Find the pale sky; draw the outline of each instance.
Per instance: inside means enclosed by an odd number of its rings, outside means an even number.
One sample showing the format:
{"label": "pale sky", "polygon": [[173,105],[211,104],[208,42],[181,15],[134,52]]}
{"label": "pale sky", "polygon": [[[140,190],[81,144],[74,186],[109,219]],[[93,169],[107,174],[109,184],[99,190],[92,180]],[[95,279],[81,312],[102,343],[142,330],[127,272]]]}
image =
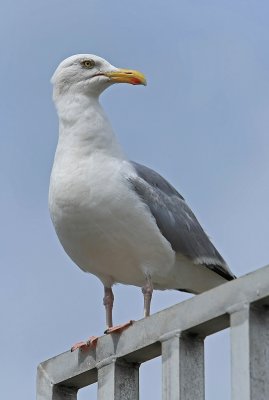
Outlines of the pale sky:
{"label": "pale sky", "polygon": [[[101,100],[123,147],[130,158],[154,168],[173,184],[186,199],[207,232],[235,274],[239,276],[268,264],[269,210],[269,52],[268,1],[228,0],[224,1],[140,0],[130,3],[116,0],[112,2],[77,0],[13,0],[2,4],[0,29],[1,45],[1,154],[1,261],[2,269],[0,299],[1,325],[0,341],[2,345],[1,394],[3,398],[26,400],[34,399],[36,366],[41,362],[69,349],[71,345],[92,335],[100,335],[105,328],[102,284],[95,277],[81,272],[64,253],[53,230],[47,207],[49,177],[57,141],[58,121],[51,97],[50,77],[61,60],[75,53],[92,53],[102,56],[116,66],[141,70],[148,78],[147,88],[124,85],[114,86],[104,93]],[[229,337],[227,332],[207,338],[206,355],[207,400],[226,400],[230,397],[229,384]],[[115,323],[142,318],[142,295],[139,288],[115,286]],[[160,399],[160,360],[141,367],[141,399]],[[175,292],[156,292],[153,299],[153,313],[184,299],[186,295]],[[96,399],[96,387],[80,391],[79,400]]]}

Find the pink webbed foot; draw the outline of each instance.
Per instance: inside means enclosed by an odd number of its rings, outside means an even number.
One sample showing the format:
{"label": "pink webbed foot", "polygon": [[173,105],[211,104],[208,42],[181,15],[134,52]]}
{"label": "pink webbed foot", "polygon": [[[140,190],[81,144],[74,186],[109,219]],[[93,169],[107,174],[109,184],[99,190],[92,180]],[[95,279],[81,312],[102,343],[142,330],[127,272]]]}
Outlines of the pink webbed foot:
{"label": "pink webbed foot", "polygon": [[78,349],[80,349],[82,351],[86,351],[88,350],[96,347],[98,339],[99,338],[95,336],[91,336],[86,342],[79,342],[72,346],[71,351],[72,352]]}
{"label": "pink webbed foot", "polygon": [[129,321],[123,324],[114,326],[107,329],[104,333],[107,334],[116,333],[120,333],[126,329],[134,323],[134,321],[132,320]]}

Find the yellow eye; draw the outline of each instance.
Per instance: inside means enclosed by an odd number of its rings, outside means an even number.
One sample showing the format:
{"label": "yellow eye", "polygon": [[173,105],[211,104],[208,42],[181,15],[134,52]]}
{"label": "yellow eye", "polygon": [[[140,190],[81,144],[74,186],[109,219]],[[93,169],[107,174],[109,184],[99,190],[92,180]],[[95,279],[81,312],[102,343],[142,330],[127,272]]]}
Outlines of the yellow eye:
{"label": "yellow eye", "polygon": [[81,65],[85,68],[91,69],[92,68],[95,66],[95,61],[91,59],[89,59],[81,61]]}

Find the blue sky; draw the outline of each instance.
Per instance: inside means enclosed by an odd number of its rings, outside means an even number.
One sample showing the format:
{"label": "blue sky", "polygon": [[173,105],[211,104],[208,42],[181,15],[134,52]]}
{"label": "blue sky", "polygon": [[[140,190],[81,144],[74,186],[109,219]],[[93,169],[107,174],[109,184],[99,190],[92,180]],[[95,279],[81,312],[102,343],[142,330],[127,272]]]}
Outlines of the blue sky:
{"label": "blue sky", "polygon": [[[114,86],[103,94],[102,103],[129,158],[154,168],[168,179],[186,199],[219,250],[237,275],[242,275],[268,263],[269,211],[269,134],[269,31],[268,18],[269,6],[267,1],[231,0],[222,1],[140,0],[129,4],[118,0],[112,1],[15,0],[2,4],[0,30],[2,59],[0,67],[2,77],[0,102],[1,146],[1,262],[2,268],[0,297],[2,358],[2,398],[32,399],[35,395],[35,371],[38,363],[68,349],[75,342],[104,330],[104,312],[102,302],[102,286],[96,278],[83,273],[68,259],[57,240],[48,214],[47,199],[49,177],[57,139],[58,122],[51,98],[50,78],[58,63],[69,55],[88,52],[100,55],[116,66],[139,69],[148,77],[148,87]],[[229,398],[229,341],[228,332],[207,339],[207,400]],[[116,286],[115,322],[142,317],[142,297],[139,288]],[[154,361],[148,366],[143,366],[141,377],[141,398],[160,399],[160,386],[155,384],[160,378],[160,361]],[[160,291],[153,296],[153,312],[186,298],[184,294]],[[78,399],[94,398],[96,388],[81,391]]]}

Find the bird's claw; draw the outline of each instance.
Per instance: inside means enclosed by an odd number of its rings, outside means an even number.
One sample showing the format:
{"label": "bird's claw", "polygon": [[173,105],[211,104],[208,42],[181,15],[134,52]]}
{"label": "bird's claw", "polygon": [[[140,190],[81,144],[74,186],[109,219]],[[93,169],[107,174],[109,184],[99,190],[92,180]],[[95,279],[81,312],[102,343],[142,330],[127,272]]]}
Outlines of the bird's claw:
{"label": "bird's claw", "polygon": [[86,342],[79,342],[72,346],[71,351],[72,352],[73,352],[78,349],[79,349],[82,351],[86,351],[88,350],[96,347],[98,339],[99,338],[95,336],[91,336]]}
{"label": "bird's claw", "polygon": [[[72,352],[73,352],[78,349],[82,351],[87,351],[96,347],[98,339],[99,338],[95,336],[91,336],[86,342],[79,342],[72,346],[71,351]],[[108,328],[104,333],[107,334],[116,333],[120,333],[124,330],[131,326],[134,322],[135,321],[131,320],[127,322],[126,323]]]}
{"label": "bird's claw", "polygon": [[106,329],[104,333],[107,334],[116,333],[120,333],[124,330],[126,329],[134,323],[134,321],[132,320],[129,321],[123,324],[114,326],[112,327],[108,327],[110,328]]}

